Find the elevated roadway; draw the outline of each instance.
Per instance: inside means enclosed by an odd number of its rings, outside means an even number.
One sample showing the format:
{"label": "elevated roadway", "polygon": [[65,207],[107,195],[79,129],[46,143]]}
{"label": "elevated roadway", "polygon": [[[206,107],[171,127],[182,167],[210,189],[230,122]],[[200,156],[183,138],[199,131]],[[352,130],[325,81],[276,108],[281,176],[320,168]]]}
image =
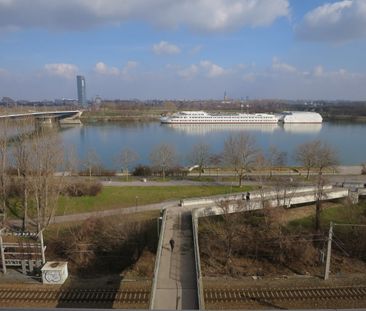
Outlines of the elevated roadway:
{"label": "elevated roadway", "polygon": [[51,118],[60,120],[65,119],[78,119],[82,115],[82,111],[80,110],[71,110],[67,111],[52,111],[36,112],[20,113],[14,114],[0,115],[0,120],[3,119],[22,119],[26,118],[33,117],[37,119],[49,119]]}

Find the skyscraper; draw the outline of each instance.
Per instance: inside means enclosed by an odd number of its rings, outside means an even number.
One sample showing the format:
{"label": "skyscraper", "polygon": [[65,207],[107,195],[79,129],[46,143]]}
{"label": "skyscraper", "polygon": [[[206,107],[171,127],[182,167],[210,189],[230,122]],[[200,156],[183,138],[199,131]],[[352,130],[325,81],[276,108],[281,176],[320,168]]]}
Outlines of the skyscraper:
{"label": "skyscraper", "polygon": [[86,93],[86,89],[85,78],[84,76],[78,75],[77,78],[77,87],[78,99],[78,103],[82,105],[82,106],[86,106],[87,104]]}

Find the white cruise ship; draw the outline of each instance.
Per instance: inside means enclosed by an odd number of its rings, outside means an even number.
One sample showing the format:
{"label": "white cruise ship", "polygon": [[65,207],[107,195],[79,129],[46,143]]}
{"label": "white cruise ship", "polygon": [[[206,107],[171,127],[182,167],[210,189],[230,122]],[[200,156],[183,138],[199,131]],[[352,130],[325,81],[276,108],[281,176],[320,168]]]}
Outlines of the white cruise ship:
{"label": "white cruise ship", "polygon": [[225,113],[209,113],[202,111],[183,111],[168,115],[163,115],[160,119],[161,123],[166,124],[253,124],[278,123],[280,116],[272,114],[260,113],[251,114],[243,113],[223,114]]}

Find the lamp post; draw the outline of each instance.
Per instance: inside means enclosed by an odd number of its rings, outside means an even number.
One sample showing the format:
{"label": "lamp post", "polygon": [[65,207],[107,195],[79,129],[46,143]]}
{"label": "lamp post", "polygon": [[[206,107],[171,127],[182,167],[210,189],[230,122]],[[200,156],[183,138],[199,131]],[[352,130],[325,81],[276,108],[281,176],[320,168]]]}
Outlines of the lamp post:
{"label": "lamp post", "polygon": [[136,195],[135,198],[135,210],[137,213],[138,199],[139,197]]}

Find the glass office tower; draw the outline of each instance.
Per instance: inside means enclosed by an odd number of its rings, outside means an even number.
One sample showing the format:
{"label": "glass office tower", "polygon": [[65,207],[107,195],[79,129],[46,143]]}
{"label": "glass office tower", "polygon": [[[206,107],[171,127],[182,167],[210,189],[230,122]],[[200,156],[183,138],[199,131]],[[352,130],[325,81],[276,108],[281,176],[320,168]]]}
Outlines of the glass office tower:
{"label": "glass office tower", "polygon": [[78,103],[82,105],[82,106],[86,106],[87,104],[86,93],[86,89],[85,78],[84,76],[78,75],[77,78],[77,87],[78,99]]}

